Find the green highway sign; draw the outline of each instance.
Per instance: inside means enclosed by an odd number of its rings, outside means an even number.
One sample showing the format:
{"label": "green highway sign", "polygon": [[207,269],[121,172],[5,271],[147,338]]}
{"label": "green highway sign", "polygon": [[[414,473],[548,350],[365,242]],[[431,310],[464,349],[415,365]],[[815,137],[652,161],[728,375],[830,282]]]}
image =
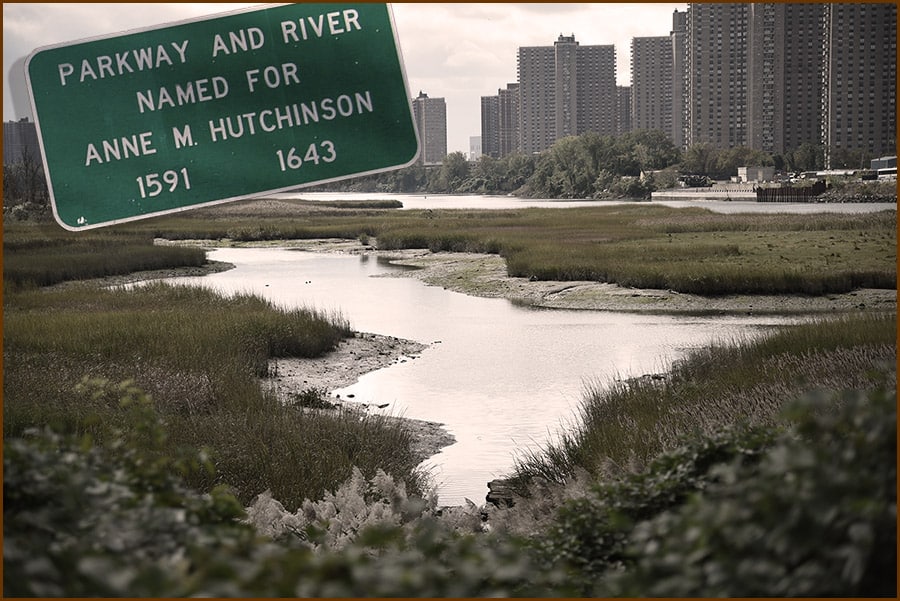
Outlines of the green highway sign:
{"label": "green highway sign", "polygon": [[420,147],[390,10],[386,4],[310,4],[300,3],[236,12],[36,50],[26,60],[26,75],[55,217],[65,229],[82,230],[406,166],[416,161]]}

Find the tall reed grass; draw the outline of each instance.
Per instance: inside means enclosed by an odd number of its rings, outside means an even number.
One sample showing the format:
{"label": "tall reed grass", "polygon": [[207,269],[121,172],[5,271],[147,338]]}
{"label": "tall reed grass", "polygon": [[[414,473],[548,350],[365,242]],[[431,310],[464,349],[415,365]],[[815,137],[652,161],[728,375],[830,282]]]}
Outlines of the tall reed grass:
{"label": "tall reed grass", "polygon": [[200,248],[155,246],[151,235],[112,231],[101,233],[71,233],[47,224],[26,224],[4,226],[3,259],[3,271],[4,283],[7,288],[22,288],[47,286],[67,281],[126,274],[139,271],[203,265],[206,261],[205,252]]}
{"label": "tall reed grass", "polygon": [[561,483],[582,469],[600,478],[606,470],[639,470],[662,452],[671,450],[690,435],[713,434],[733,425],[777,425],[777,417],[787,403],[813,390],[872,389],[896,379],[896,315],[857,314],[781,328],[775,332],[753,340],[738,340],[695,351],[674,365],[663,379],[642,378],[590,385],[579,411],[576,427],[538,451],[523,454],[517,461],[513,478],[521,486],[538,478]]}
{"label": "tall reed grass", "polygon": [[[314,357],[327,351],[352,333],[346,320],[309,310],[283,310],[256,296],[244,294],[223,297],[209,290],[156,283],[129,290],[80,288],[22,291],[6,295],[4,322],[4,434],[18,436],[28,428],[47,426],[104,441],[112,427],[128,428],[127,414],[117,406],[116,398],[81,394],[74,391],[84,378],[116,382],[129,379],[151,395],[156,408],[166,421],[171,454],[181,447],[208,446],[218,469],[217,481],[231,485],[245,503],[267,488],[287,505],[297,505],[305,498],[316,498],[347,478],[354,466],[373,476],[378,467],[416,487],[424,484],[424,475],[416,471],[417,460],[410,454],[411,433],[384,418],[345,413],[323,415],[284,406],[261,390],[258,378],[267,375],[269,358],[287,356]],[[200,480],[194,484],[205,487],[214,483]]]}

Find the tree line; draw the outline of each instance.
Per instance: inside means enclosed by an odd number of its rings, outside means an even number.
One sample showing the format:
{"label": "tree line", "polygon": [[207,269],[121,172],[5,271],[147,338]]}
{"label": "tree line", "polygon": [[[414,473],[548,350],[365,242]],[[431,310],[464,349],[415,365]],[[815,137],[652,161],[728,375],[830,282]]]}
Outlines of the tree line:
{"label": "tree line", "polygon": [[11,218],[15,220],[34,219],[50,219],[50,199],[44,171],[41,163],[26,146],[14,162],[3,164],[3,210],[4,218]]}
{"label": "tree line", "polygon": [[[462,152],[449,153],[440,165],[430,166],[415,165],[399,170],[329,184],[312,190],[398,193],[509,194],[525,197],[556,198],[648,198],[654,190],[676,187],[681,176],[696,176],[713,180],[726,180],[735,175],[740,166],[773,166],[777,171],[796,172],[825,169],[825,147],[808,143],[782,155],[775,155],[745,147],[719,148],[709,143],[697,143],[684,150],[677,148],[663,132],[655,130],[638,130],[619,136],[602,136],[593,132],[562,138],[545,151],[532,155],[516,153],[500,158],[483,155],[474,161],[468,161]],[[833,168],[867,168],[872,155],[866,151],[832,149],[831,156]]]}
{"label": "tree line", "polygon": [[[602,136],[593,132],[562,138],[540,154],[516,153],[500,158],[484,155],[470,162],[461,151],[448,154],[439,166],[415,165],[401,169],[307,188],[312,191],[459,194],[489,194],[539,198],[649,198],[653,191],[675,187],[680,177],[690,176],[724,181],[735,175],[739,166],[773,166],[777,171],[796,172],[824,169],[826,147],[808,143],[780,156],[744,147],[722,149],[708,143],[697,143],[684,150],[677,148],[663,132],[656,130],[638,130],[619,136]],[[17,219],[49,216],[49,196],[41,164],[26,153],[15,162],[4,165],[3,191],[5,216]],[[866,168],[873,156],[866,150],[831,149],[831,163],[833,168]]]}

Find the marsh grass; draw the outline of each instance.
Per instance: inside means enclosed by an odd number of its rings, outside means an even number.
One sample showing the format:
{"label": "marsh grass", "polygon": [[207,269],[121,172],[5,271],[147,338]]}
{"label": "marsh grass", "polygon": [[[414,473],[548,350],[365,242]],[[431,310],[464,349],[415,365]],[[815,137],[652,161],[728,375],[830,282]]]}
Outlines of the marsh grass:
{"label": "marsh grass", "polygon": [[126,274],[138,271],[202,265],[206,262],[205,252],[200,248],[155,246],[152,237],[146,234],[110,231],[102,233],[71,233],[51,225],[24,223],[4,226],[3,259],[4,286],[8,289],[47,286],[67,281]]}
{"label": "marsh grass", "polygon": [[582,469],[597,476],[608,470],[640,470],[661,453],[672,449],[688,436],[711,435],[733,425],[778,425],[777,417],[789,401],[813,390],[873,389],[895,376],[896,354],[896,315],[869,315],[861,314],[787,327],[755,340],[738,340],[695,351],[674,366],[664,379],[641,378],[590,387],[580,408],[576,426],[542,449],[524,454],[515,462],[514,479],[523,487],[537,478],[562,483]]}
{"label": "marsh grass", "polygon": [[[224,297],[205,289],[154,283],[129,290],[76,288],[20,291],[6,294],[4,323],[4,435],[19,436],[29,427],[51,425],[57,430],[87,436],[102,442],[113,426],[128,428],[127,417],[113,397],[87,396],[73,391],[83,379],[117,382],[129,379],[152,396],[154,405],[166,421],[171,453],[181,447],[209,447],[218,470],[217,481],[233,486],[244,503],[268,487],[288,506],[319,495],[350,475],[353,465],[370,475],[379,467],[416,487],[424,476],[415,472],[416,460],[409,454],[410,433],[383,418],[344,413],[322,415],[284,406],[261,390],[258,378],[267,374],[269,358],[287,356],[313,357],[328,351],[351,332],[346,321],[309,310],[284,310],[254,295],[240,294]],[[196,485],[207,487],[214,482],[197,481]]]}
{"label": "marsh grass", "polygon": [[379,249],[423,248],[438,251],[502,254],[510,276],[550,280],[588,280],[706,295],[745,294],[840,294],[861,287],[896,289],[896,212],[800,215],[782,214],[719,215],[700,208],[677,209],[646,204],[604,206],[599,202],[597,207],[564,209],[395,211],[357,210],[314,211],[286,216],[264,214],[254,219],[243,216],[212,221],[183,217],[148,221],[137,230],[160,237],[250,240],[300,239],[329,237],[377,239]]}
{"label": "marsh grass", "polygon": [[[703,294],[844,292],[860,286],[896,288],[896,212],[838,215],[718,215],[699,208],[675,209],[646,203],[573,209],[529,209],[514,211],[397,211],[359,206],[307,209],[296,203],[280,213],[259,213],[251,203],[235,203],[226,210],[209,209],[107,228],[100,233],[70,233],[50,225],[12,224],[4,226],[4,433],[16,435],[31,426],[46,424],[101,439],[109,426],[123,420],[114,402],[79,396],[71,391],[85,377],[120,381],[131,378],[151,396],[171,427],[171,445],[210,445],[217,459],[222,479],[236,487],[245,502],[265,483],[287,505],[313,497],[347,478],[354,463],[370,476],[377,467],[393,466],[393,475],[415,487],[418,476],[408,450],[408,433],[378,418],[361,419],[354,415],[325,416],[285,409],[261,391],[256,378],[266,374],[270,357],[314,356],[332,347],[350,328],[341,318],[304,311],[283,311],[250,294],[223,298],[202,289],[153,285],[131,291],[88,288],[53,290],[39,288],[61,281],[204,263],[202,249],[153,246],[153,238],[261,240],[308,238],[377,239],[380,249],[416,248],[501,254],[512,276],[559,280],[593,280]],[[719,348],[680,364],[665,382],[641,381],[590,390],[582,410],[582,425],[540,454],[523,458],[518,472],[558,479],[576,469],[643,463],[685,432],[713,428],[740,419],[768,421],[786,397],[805,386],[867,382],[863,375],[882,359],[895,361],[895,318],[869,316],[801,328],[751,344]]]}

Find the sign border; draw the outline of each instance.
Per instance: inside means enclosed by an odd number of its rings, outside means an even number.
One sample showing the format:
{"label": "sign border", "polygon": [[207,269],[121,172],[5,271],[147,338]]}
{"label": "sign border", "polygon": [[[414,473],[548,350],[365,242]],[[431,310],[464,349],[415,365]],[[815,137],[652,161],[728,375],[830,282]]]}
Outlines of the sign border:
{"label": "sign border", "polygon": [[391,3],[385,3],[404,86],[412,129],[416,138],[416,152],[410,160],[404,164],[361,172],[284,187],[262,190],[258,192],[153,212],[76,227],[65,223],[59,216],[50,173],[51,168],[46,159],[43,138],[30,76],[29,65],[32,59],[38,54],[45,51],[145,32],[160,30],[180,25],[213,20],[229,16],[261,11],[298,3],[267,3],[204,16],[168,22],[162,24],[130,29],[110,34],[95,36],[39,47],[32,51],[25,59],[24,68],[27,88],[38,139],[44,171],[54,219],[60,226],[69,231],[83,231],[125,223],[243,200],[247,200],[343,180],[402,169],[414,165],[422,154],[421,139],[416,125],[405,64],[398,36]]}

